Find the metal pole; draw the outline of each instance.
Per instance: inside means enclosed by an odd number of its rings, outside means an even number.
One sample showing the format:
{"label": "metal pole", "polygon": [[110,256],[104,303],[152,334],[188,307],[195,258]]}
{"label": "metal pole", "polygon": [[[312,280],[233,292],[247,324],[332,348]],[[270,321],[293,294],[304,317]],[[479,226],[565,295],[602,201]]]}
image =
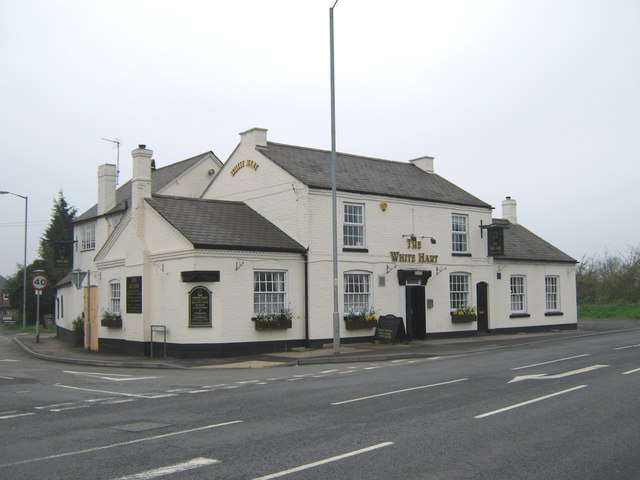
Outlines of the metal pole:
{"label": "metal pole", "polygon": [[39,326],[40,306],[40,297],[42,292],[38,290],[37,289],[35,293],[36,295],[37,306],[36,313],[36,343],[39,343]]}
{"label": "metal pole", "polygon": [[88,320],[87,323],[88,350],[90,353],[91,349],[91,289],[90,268],[88,271],[88,297],[87,304],[88,306],[87,317]]}
{"label": "metal pole", "polygon": [[27,280],[27,228],[28,206],[28,196],[24,196],[25,204],[24,239],[24,246],[23,269],[23,301],[22,324],[22,330],[26,332],[26,302]]}
{"label": "metal pole", "polygon": [[334,63],[334,39],[333,12],[338,0],[334,4],[330,9],[330,69],[331,91],[331,165],[332,187],[332,212],[333,260],[333,351],[336,355],[340,354],[340,331],[338,299],[338,277],[337,244],[337,206],[336,163],[336,138],[335,115],[335,86]]}
{"label": "metal pole", "polygon": [[7,194],[16,196],[25,200],[25,209],[24,232],[24,245],[23,268],[23,293],[22,316],[22,330],[25,331],[26,329],[26,309],[27,275],[27,228],[28,206],[28,196],[25,196],[11,192],[7,191],[0,191],[0,195],[4,195]]}

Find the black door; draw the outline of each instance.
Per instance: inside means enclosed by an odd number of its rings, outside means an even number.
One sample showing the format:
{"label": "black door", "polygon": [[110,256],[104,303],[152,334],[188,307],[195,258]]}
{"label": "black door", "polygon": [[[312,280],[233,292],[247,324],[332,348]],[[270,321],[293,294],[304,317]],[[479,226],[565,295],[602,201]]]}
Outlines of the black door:
{"label": "black door", "polygon": [[406,285],[406,305],[407,333],[410,339],[425,339],[426,335],[426,319],[425,296],[425,290],[424,286],[412,286]]}
{"label": "black door", "polygon": [[476,285],[477,305],[477,327],[478,331],[488,331],[489,329],[488,295],[488,284],[485,282],[481,282]]}

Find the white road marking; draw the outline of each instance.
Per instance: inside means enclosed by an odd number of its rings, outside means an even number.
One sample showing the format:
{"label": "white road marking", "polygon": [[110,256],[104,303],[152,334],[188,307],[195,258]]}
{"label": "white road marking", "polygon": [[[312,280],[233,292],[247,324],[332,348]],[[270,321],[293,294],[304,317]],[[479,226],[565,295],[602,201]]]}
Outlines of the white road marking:
{"label": "white road marking", "polygon": [[636,345],[631,345],[614,348],[614,350],[621,350],[631,348],[635,348],[640,347],[640,344],[634,344]]}
{"label": "white road marking", "polygon": [[5,376],[0,376],[0,378],[9,380],[13,380],[15,378],[11,377]]}
{"label": "white road marking", "polygon": [[50,410],[52,412],[59,412],[84,408],[88,408],[91,406],[89,405],[77,405],[75,406],[63,407],[59,408],[55,408]]}
{"label": "white road marking", "polygon": [[516,404],[475,416],[474,418],[479,419],[505,412],[514,409],[534,403],[548,399],[557,396],[574,391],[587,387],[587,385],[581,385],[576,387],[551,394]]}
{"label": "white road marking", "polygon": [[175,396],[175,394],[160,394],[156,395],[146,394],[135,394],[94,389],[91,389],[79,387],[69,386],[57,383],[52,386],[75,390],[92,392],[96,393],[100,393],[112,395],[117,395],[121,396],[138,398],[151,399],[168,397]]}
{"label": "white road marking", "polygon": [[13,414],[0,416],[0,420],[2,420],[20,417],[27,416],[35,415],[35,413],[23,413],[21,414]]}
{"label": "white road marking", "polygon": [[331,373],[338,371],[337,369],[332,369],[330,370],[326,370],[318,372],[318,373],[322,374],[326,374]]}
{"label": "white road marking", "polygon": [[260,477],[255,478],[252,480],[268,480],[281,477],[293,473],[299,472],[344,459],[378,449],[393,445],[393,442],[384,442],[379,444],[357,450],[318,461],[279,472]]}
{"label": "white road marking", "polygon": [[66,402],[64,403],[54,404],[42,406],[38,406],[34,407],[35,409],[40,410],[45,410],[55,408],[63,407],[72,405],[76,405],[75,404],[74,402]]}
{"label": "white road marking", "polygon": [[636,368],[638,369],[634,369],[626,372],[621,373],[624,375],[626,375],[638,372],[640,371],[640,368]]}
{"label": "white road marking", "polygon": [[530,368],[549,364],[560,362],[577,358],[585,357],[591,355],[589,354],[582,354],[580,355],[572,356],[540,363],[523,366],[517,367],[511,369],[512,371]]}
{"label": "white road marking", "polygon": [[183,435],[211,429],[226,426],[243,423],[242,419],[221,423],[208,425],[200,427],[158,435],[150,437],[141,438],[128,441],[111,444],[79,450],[22,460],[20,461],[0,464],[0,468],[3,468],[43,461],[90,453],[119,447],[132,445],[161,439],[179,435]]}
{"label": "white road marking", "polygon": [[0,359],[0,362],[16,362],[19,360],[11,359]]}
{"label": "white road marking", "polygon": [[131,381],[152,379],[159,378],[155,376],[141,376],[135,377],[131,375],[124,374],[104,373],[90,372],[68,371],[63,372],[77,375],[86,376],[103,379],[107,380],[120,382],[121,381]]}
{"label": "white road marking", "polygon": [[535,374],[520,376],[515,377],[507,383],[513,383],[525,380],[536,379],[536,380],[557,379],[575,375],[592,371],[599,369],[608,367],[608,365],[591,365],[593,366],[586,367],[579,369],[554,375],[540,374]]}
{"label": "white road marking", "polygon": [[101,398],[89,399],[83,400],[84,402],[89,403],[97,403],[112,400],[116,397],[103,397]]}
{"label": "white road marking", "polygon": [[336,406],[366,400],[402,393],[424,389],[439,386],[458,383],[468,380],[468,378],[462,378],[460,379],[433,384],[414,387],[393,391],[358,398],[337,402],[330,403],[331,405]]}
{"label": "white road marking", "polygon": [[139,473],[120,477],[114,480],[148,480],[164,476],[170,475],[203,467],[220,463],[219,460],[202,457],[199,457],[185,462],[165,467],[163,467]]}

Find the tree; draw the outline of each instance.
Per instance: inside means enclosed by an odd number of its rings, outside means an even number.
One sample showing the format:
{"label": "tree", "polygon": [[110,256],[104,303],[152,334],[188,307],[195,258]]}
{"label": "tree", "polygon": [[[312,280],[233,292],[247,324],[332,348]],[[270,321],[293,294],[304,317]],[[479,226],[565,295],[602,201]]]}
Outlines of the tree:
{"label": "tree", "polygon": [[[49,286],[44,290],[40,299],[40,311],[41,315],[48,313],[53,314],[55,309],[55,285],[70,272],[70,267],[56,267],[54,242],[73,242],[73,221],[77,213],[77,209],[68,205],[61,190],[54,199],[51,219],[48,226],[40,240],[39,253],[41,257],[26,267],[27,273],[27,296],[26,315],[28,323],[35,323],[36,311],[36,299],[30,281],[35,270],[43,270],[49,279]],[[12,308],[22,313],[23,283],[23,272],[24,266],[19,265],[16,273],[8,278],[5,287],[8,294]]]}
{"label": "tree", "polygon": [[[77,209],[68,205],[63,195],[63,191],[59,191],[57,199],[54,199],[51,220],[48,226],[40,240],[39,253],[41,258],[45,260],[46,271],[51,281],[56,278],[56,282],[64,277],[69,271],[70,267],[58,267],[56,264],[56,243],[66,242],[66,245],[72,245],[73,237],[73,221],[77,213]],[[73,248],[68,250],[72,252]]]}

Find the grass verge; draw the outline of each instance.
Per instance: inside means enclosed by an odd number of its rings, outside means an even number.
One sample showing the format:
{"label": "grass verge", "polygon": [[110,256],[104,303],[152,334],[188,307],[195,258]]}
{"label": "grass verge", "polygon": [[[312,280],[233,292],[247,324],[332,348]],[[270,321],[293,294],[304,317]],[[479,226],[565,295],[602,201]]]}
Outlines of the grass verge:
{"label": "grass verge", "polygon": [[597,318],[636,319],[640,319],[640,303],[611,302],[613,303],[591,304],[578,304],[578,318]]}

